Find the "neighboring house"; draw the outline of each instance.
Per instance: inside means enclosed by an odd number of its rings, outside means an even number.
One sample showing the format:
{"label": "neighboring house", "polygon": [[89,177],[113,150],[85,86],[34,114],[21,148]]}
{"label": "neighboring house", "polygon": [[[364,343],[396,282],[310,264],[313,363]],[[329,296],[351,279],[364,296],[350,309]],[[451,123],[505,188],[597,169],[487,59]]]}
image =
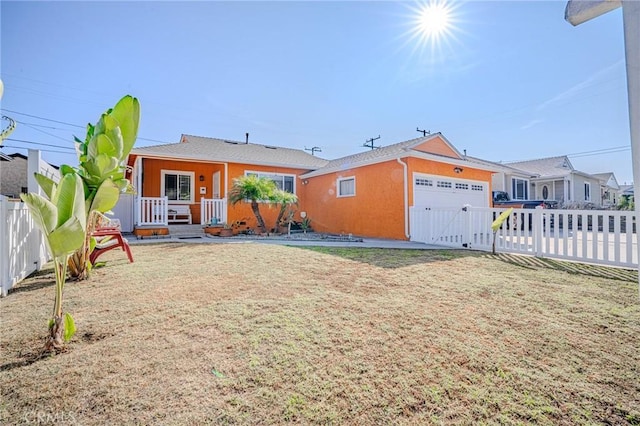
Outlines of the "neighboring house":
{"label": "neighboring house", "polygon": [[[179,214],[190,213],[191,222],[205,224],[213,216],[227,223],[242,221],[254,228],[256,224],[248,203],[241,203],[234,207],[226,205],[226,196],[236,177],[254,173],[272,178],[279,187],[296,194],[299,199],[298,211],[307,213],[315,231],[350,234],[372,237],[407,239],[410,233],[409,209],[414,206],[420,208],[461,207],[466,204],[490,206],[491,176],[498,169],[493,165],[470,161],[461,155],[440,133],[431,135],[330,161],[313,156],[301,150],[210,138],[183,135],[180,143],[132,149],[128,163],[132,168],[131,180],[138,193],[134,208],[136,229],[139,234],[159,226],[164,226],[176,219],[175,215],[164,216],[166,209]],[[277,211],[266,205],[261,210],[269,227],[273,227]],[[184,215],[179,220],[188,220]]]}
{"label": "neighboring house", "polygon": [[601,205],[604,207],[609,207],[618,205],[620,187],[615,176],[611,171],[607,173],[601,173],[593,174],[600,182],[600,187]]}
{"label": "neighboring house", "polygon": [[[555,200],[564,205],[582,205],[587,204],[597,207],[610,205],[609,199],[603,204],[603,194],[612,190],[614,186],[609,187],[609,185],[618,185],[613,174],[600,174],[599,176],[611,175],[604,184],[601,177],[576,170],[566,156],[559,156],[527,161],[506,163],[506,166],[522,171],[521,176],[511,175],[507,181],[507,190],[513,199],[534,199]],[[494,177],[494,179],[501,179],[501,177]]]}
{"label": "neighboring house", "polygon": [[[28,166],[29,158],[23,154],[16,153],[5,156],[10,159],[0,159],[0,194],[10,198],[19,198],[21,193],[27,193],[29,185]],[[41,173],[57,181],[59,176],[58,168],[49,164],[43,160],[39,160],[39,169]]]}
{"label": "neighboring house", "polygon": [[618,195],[619,199],[625,198],[628,201],[634,201],[634,185],[620,185]]}

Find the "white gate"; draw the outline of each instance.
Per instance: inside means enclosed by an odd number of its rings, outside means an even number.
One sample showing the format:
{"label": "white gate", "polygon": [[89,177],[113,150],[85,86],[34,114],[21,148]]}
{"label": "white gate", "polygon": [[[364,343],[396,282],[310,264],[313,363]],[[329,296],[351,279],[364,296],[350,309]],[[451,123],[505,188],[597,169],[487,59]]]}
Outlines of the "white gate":
{"label": "white gate", "polygon": [[[495,235],[496,251],[531,254],[540,257],[548,257],[617,266],[638,267],[638,248],[636,224],[634,213],[629,211],[591,210],[553,210],[537,208],[539,209],[516,209]],[[410,212],[411,240],[428,244],[491,251],[494,237],[491,225],[495,218],[506,209],[474,207],[467,206],[460,209],[423,209],[412,207]]]}
{"label": "white gate", "polygon": [[22,202],[12,201],[5,197],[0,195],[0,293],[4,297],[13,286],[33,272],[39,270],[49,259],[44,240],[39,230],[33,221],[26,205]]}
{"label": "white gate", "polygon": [[122,232],[133,232],[134,226],[134,212],[135,196],[132,194],[121,194],[119,198],[118,202],[114,208],[112,209],[113,215],[112,217],[119,219]]}

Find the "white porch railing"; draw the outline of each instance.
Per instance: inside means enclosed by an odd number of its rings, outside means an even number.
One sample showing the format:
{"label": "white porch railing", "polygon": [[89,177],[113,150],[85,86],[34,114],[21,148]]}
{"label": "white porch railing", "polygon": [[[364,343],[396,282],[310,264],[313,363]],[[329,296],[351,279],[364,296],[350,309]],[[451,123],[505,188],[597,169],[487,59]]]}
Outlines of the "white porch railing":
{"label": "white porch railing", "polygon": [[[638,244],[634,211],[587,210],[515,209],[509,219],[496,234],[496,250],[502,252],[510,252],[531,254],[540,257],[548,257],[624,267],[638,267]],[[435,209],[429,210],[410,208],[411,240],[431,244],[491,251],[493,239],[492,222],[504,209],[467,207],[460,209]]]}
{"label": "white porch railing", "polygon": [[227,223],[227,203],[226,199],[209,199],[201,198],[201,224],[204,225],[208,223],[211,223],[211,219],[215,218],[216,220],[213,222],[220,223]]}
{"label": "white porch railing", "polygon": [[12,201],[5,197],[0,195],[0,293],[4,298],[12,287],[33,272],[38,270],[50,259],[41,233],[33,221],[25,203]]}
{"label": "white porch railing", "polygon": [[151,226],[155,225],[160,226],[168,226],[168,201],[167,197],[138,197],[137,202],[137,211],[136,224],[139,226]]}

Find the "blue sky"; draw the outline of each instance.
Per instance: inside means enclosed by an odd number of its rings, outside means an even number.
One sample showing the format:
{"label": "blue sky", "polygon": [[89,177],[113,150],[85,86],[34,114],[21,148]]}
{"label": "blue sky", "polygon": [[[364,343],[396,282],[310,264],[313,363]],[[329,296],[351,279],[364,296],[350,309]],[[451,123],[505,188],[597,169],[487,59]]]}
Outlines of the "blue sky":
{"label": "blue sky", "polygon": [[142,118],[137,147],[178,141],[182,133],[243,141],[247,131],[252,142],[304,149],[319,146],[323,158],[332,159],[366,150],[361,145],[369,138],[381,136],[375,143],[383,146],[417,137],[416,127],[444,134],[460,151],[491,161],[514,161],[568,154],[576,169],[591,173],[614,171],[620,183],[632,181],[630,144],[621,10],[617,10],[574,28],[564,20],[565,1],[472,1],[451,3],[455,27],[439,44],[423,43],[414,35],[417,3],[406,2],[15,2],[0,2],[1,35],[0,75],[5,86],[1,112],[20,121],[11,138],[29,142],[5,141],[4,153],[27,152],[13,147],[42,148],[44,158],[53,163],[77,164],[72,148],[72,135],[85,136],[82,127],[127,93],[140,98]]}

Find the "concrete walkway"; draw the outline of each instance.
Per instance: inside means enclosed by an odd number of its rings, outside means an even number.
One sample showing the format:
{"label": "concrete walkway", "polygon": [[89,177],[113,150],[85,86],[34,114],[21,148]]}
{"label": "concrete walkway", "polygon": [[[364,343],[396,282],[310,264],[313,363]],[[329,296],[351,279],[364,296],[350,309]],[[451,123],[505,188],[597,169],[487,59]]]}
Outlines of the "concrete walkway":
{"label": "concrete walkway", "polygon": [[182,243],[205,244],[269,244],[295,246],[349,247],[360,248],[414,249],[425,250],[450,250],[453,248],[406,241],[366,238],[352,241],[344,240],[288,238],[284,237],[262,237],[258,236],[252,237],[247,236],[226,238],[214,237],[186,238],[166,237],[138,239],[134,236],[130,234],[126,236],[130,245],[154,244],[163,243]]}

